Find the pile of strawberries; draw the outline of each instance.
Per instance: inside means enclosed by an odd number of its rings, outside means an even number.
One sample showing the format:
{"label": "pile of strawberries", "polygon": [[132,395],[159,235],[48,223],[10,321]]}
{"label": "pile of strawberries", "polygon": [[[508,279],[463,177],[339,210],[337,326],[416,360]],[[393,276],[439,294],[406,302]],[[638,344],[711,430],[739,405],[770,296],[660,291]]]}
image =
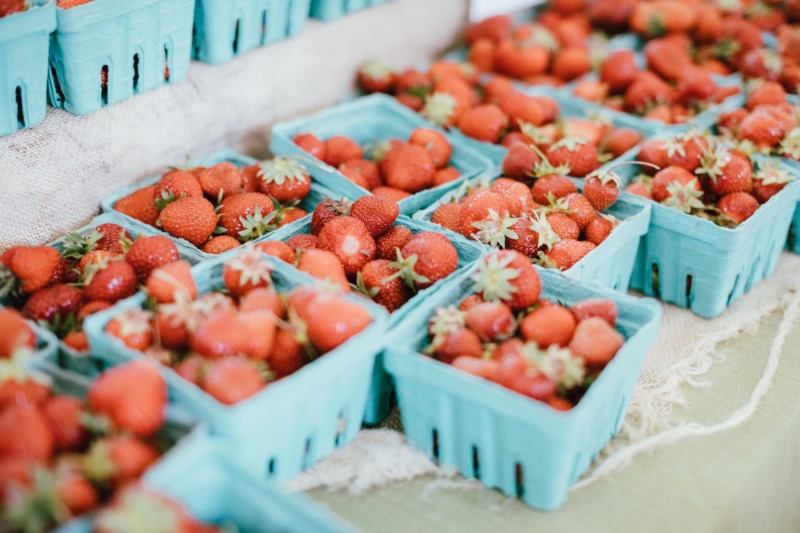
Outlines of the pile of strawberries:
{"label": "pile of strawberries", "polygon": [[794,177],[771,161],[756,171],[748,155],[732,146],[723,138],[689,132],[664,139],[648,139],[641,145],[638,157],[640,161],[650,165],[626,187],[626,191],[644,197],[689,214],[707,219],[723,227],[735,227],[751,217],[761,205],[783,189]]}
{"label": "pile of strawberries", "polygon": [[[589,173],[584,183],[583,194],[579,193],[575,184],[566,176],[567,166],[554,167],[551,162],[553,151],[549,158],[535,146],[520,143],[511,147],[503,163],[504,175],[489,184],[480,184],[465,193],[460,199],[457,193],[452,201],[441,204],[432,215],[431,221],[444,227],[485,244],[517,251],[540,265],[565,270],[570,268],[606,239],[620,222],[614,216],[602,213],[617,202],[622,181],[615,172],[598,170]],[[587,143],[579,146],[585,148],[592,145]],[[561,149],[557,148],[555,152],[557,157]]]}
{"label": "pile of strawberries", "polygon": [[616,329],[617,307],[613,301],[605,299],[586,299],[568,307],[541,297],[541,282],[537,272],[526,257],[512,250],[504,250],[489,255],[482,260],[475,275],[475,294],[468,296],[456,307],[437,308],[429,323],[430,343],[425,352],[441,361],[469,373],[491,381],[560,410],[569,410],[577,403],[591,382],[614,357],[626,341]]}
{"label": "pile of strawberries", "polygon": [[123,227],[112,223],[105,223],[84,234],[70,233],[64,239],[61,252],[50,246],[19,246],[8,249],[0,257],[0,296],[21,309],[25,317],[35,321],[53,331],[66,345],[79,352],[87,351],[89,346],[81,325],[86,317],[109,307],[118,301],[133,295],[154,269],[179,260],[177,247],[167,236],[141,236],[135,240]]}
{"label": "pile of strawberries", "polygon": [[411,133],[407,142],[391,139],[378,143],[365,153],[365,149],[347,136],[335,136],[322,141],[310,133],[298,134],[293,139],[294,143],[312,156],[335,168],[353,183],[377,196],[399,201],[417,192],[453,181],[460,177],[459,171],[449,164],[453,149],[446,137],[438,131],[426,128],[418,128]]}
{"label": "pile of strawberries", "polygon": [[786,93],[782,86],[775,82],[766,81],[754,88],[747,97],[745,107],[723,113],[718,117],[717,126],[721,134],[735,141],[738,149],[748,154],[759,153],[784,157],[800,162],[800,128],[798,128],[798,108],[787,102]]}
{"label": "pile of strawberries", "polygon": [[[157,434],[164,424],[167,401],[167,384],[154,364],[142,361],[117,366],[100,375],[89,388],[86,401],[54,392],[45,376],[26,371],[21,359],[0,354],[3,380],[0,384],[0,506],[5,524],[15,531],[44,531],[106,504],[137,481],[144,472],[158,460],[167,444]],[[7,321],[6,312],[0,311],[0,323]]]}
{"label": "pile of strawberries", "polygon": [[572,146],[572,139],[580,138],[591,141],[595,148],[593,160],[584,162],[591,167],[582,174],[581,165],[573,165],[572,171],[574,176],[581,176],[636,145],[640,139],[638,132],[629,128],[615,128],[601,117],[586,118],[560,117],[560,107],[557,101],[545,95],[533,96],[516,90],[508,78],[497,75],[483,85],[479,83],[477,72],[471,64],[437,60],[425,74],[412,69],[396,75],[386,67],[381,67],[389,82],[379,86],[367,73],[377,69],[372,62],[360,72],[361,83],[367,92],[381,91],[393,93],[400,102],[419,112],[428,120],[445,128],[456,127],[465,135],[484,142],[499,143],[507,147],[519,142],[551,146],[563,140],[562,146]]}
{"label": "pile of strawberries", "polygon": [[333,350],[367,327],[372,321],[369,311],[337,293],[306,286],[297,287],[285,295],[279,294],[272,282],[272,267],[259,250],[247,246],[224,264],[223,275],[225,290],[199,295],[188,265],[182,261],[154,270],[145,284],[149,300],[148,309],[129,309],[112,318],[105,327],[106,333],[119,339],[129,348],[140,351],[166,365],[173,367],[179,375],[198,386],[223,404],[231,405],[251,397],[272,381],[290,375],[312,360]]}
{"label": "pile of strawberries", "polygon": [[276,157],[240,169],[230,162],[223,162],[210,167],[201,167],[188,170],[173,170],[163,175],[158,183],[139,189],[116,202],[113,208],[118,212],[161,230],[176,238],[182,238],[205,253],[218,254],[230,250],[308,214],[296,205],[310,192],[311,179],[305,166],[293,158]]}
{"label": "pile of strawberries", "polygon": [[285,242],[267,241],[255,245],[263,252],[280,258],[310,275],[327,281],[341,291],[350,292],[352,283],[355,289],[392,312],[400,308],[418,291],[431,286],[457,270],[459,257],[456,249],[444,234],[426,231],[415,234],[407,226],[394,225],[400,209],[394,201],[376,196],[365,196],[354,201],[326,199],[315,208],[311,220],[311,234],[297,234]]}
{"label": "pile of strawberries", "polygon": [[694,64],[689,54],[691,43],[684,35],[672,35],[647,42],[643,51],[647,62],[647,69],[639,69],[633,50],[622,50],[612,53],[599,64],[598,81],[584,80],[577,83],[573,90],[574,96],[601,103],[615,110],[623,111],[670,124],[686,122],[699,113],[739,91],[737,86],[718,86],[711,76],[719,73],[708,65],[699,66]]}
{"label": "pile of strawberries", "polygon": [[[29,0],[0,0],[0,18],[27,10],[31,7]],[[56,3],[57,7],[63,9],[67,9],[94,1],[92,0],[57,0]]]}

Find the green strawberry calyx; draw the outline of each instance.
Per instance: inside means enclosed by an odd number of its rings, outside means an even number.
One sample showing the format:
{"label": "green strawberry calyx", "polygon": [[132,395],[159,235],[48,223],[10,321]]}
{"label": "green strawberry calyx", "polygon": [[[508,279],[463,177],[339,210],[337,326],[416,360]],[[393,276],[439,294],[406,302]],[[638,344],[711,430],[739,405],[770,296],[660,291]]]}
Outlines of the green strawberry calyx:
{"label": "green strawberry calyx", "polygon": [[689,213],[694,209],[703,209],[705,206],[701,199],[703,194],[701,190],[696,189],[697,180],[696,178],[684,185],[677,180],[670,183],[666,186],[669,196],[661,202],[663,205],[677,209],[682,212]]}
{"label": "green strawberry calyx", "polygon": [[762,185],[782,185],[790,182],[796,179],[786,170],[781,168],[771,161],[765,164],[764,166],[754,173],[753,178],[755,180],[762,180]]}
{"label": "green strawberry calyx", "polygon": [[94,524],[100,529],[106,531],[123,531],[127,533],[167,533],[179,530],[180,518],[176,510],[164,501],[163,497],[156,494],[140,488],[128,488],[122,495],[118,504],[104,509],[99,513]]}
{"label": "green strawberry calyx", "polygon": [[430,279],[423,275],[417,273],[415,269],[418,258],[418,254],[412,254],[407,257],[403,256],[399,248],[396,248],[397,260],[390,263],[390,267],[397,269],[397,272],[386,277],[381,282],[385,284],[397,278],[401,278],[405,284],[415,291],[417,290],[417,285],[430,283]]}
{"label": "green strawberry calyx", "polygon": [[506,238],[513,239],[519,239],[518,235],[512,228],[519,219],[508,216],[500,216],[494,209],[489,209],[489,219],[473,222],[472,226],[480,230],[474,234],[473,238],[484,244],[495,247],[505,248]]}
{"label": "green strawberry calyx", "polygon": [[511,282],[521,274],[516,268],[509,268],[510,263],[515,259],[515,254],[508,254],[507,257],[501,259],[497,253],[488,256],[479,265],[477,271],[473,276],[475,283],[475,291],[482,294],[485,301],[509,301],[513,299],[513,295],[519,289]]}
{"label": "green strawberry calyx", "polygon": [[255,239],[277,229],[277,224],[274,223],[277,216],[275,209],[266,215],[262,215],[260,206],[255,205],[253,215],[252,213],[238,219],[244,228],[238,232],[238,239],[243,242]]}
{"label": "green strawberry calyx", "polygon": [[530,230],[536,232],[539,236],[537,244],[537,248],[543,248],[550,249],[562,239],[553,229],[546,217],[544,213],[533,212],[530,219]]}
{"label": "green strawberry calyx", "polygon": [[261,178],[266,184],[274,183],[280,186],[286,182],[303,181],[309,181],[308,169],[302,163],[295,159],[290,157],[276,157],[272,159],[261,163],[257,176]]}
{"label": "green strawberry calyx", "polygon": [[450,119],[453,115],[457,104],[455,99],[452,95],[442,92],[435,92],[427,98],[421,113],[424,117],[439,126],[446,127],[449,123]]}
{"label": "green strawberry calyx", "polygon": [[240,272],[239,281],[239,286],[242,287],[249,283],[253,286],[258,286],[263,282],[268,286],[272,284],[272,276],[271,278],[272,267],[262,254],[262,253],[253,248],[241,249],[236,257],[229,261],[226,266],[230,268],[234,271]]}
{"label": "green strawberry calyx", "polygon": [[83,235],[73,232],[68,233],[64,239],[63,244],[62,256],[66,258],[79,259],[95,250],[96,244],[104,235],[101,231],[93,230],[85,235]]}
{"label": "green strawberry calyx", "polygon": [[394,73],[392,69],[386,64],[378,60],[370,60],[361,68],[360,72],[364,77],[376,80],[388,80]]}

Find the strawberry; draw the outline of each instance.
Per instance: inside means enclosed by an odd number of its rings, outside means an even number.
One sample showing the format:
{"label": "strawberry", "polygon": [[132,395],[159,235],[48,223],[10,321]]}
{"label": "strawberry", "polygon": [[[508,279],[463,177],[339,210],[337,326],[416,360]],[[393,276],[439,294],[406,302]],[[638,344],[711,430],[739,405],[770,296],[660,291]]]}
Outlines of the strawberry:
{"label": "strawberry", "polygon": [[212,204],[204,198],[194,198],[186,197],[169,204],[162,210],[158,218],[158,222],[165,231],[174,237],[184,239],[195,246],[200,247],[211,237],[217,225],[217,215]]}
{"label": "strawberry", "polygon": [[28,325],[16,310],[0,307],[0,359],[12,357],[17,350],[22,349],[28,349],[33,350],[36,345],[36,336],[32,328]]}
{"label": "strawberry", "polygon": [[459,216],[459,233],[470,238],[479,231],[479,227],[475,225],[483,221],[490,220],[493,213],[502,220],[508,216],[508,209],[506,201],[502,196],[494,192],[485,190],[480,190],[470,194],[462,200]]}
{"label": "strawberry", "polygon": [[447,139],[441,132],[428,128],[417,128],[411,134],[408,141],[411,144],[420,146],[428,151],[436,168],[444,168],[448,163],[452,154],[452,147]]}
{"label": "strawberry", "polygon": [[399,202],[402,200],[411,196],[411,193],[405,191],[397,188],[385,186],[380,186],[382,187],[377,187],[370,192],[374,195],[390,199],[394,201]]}
{"label": "strawberry", "polygon": [[52,457],[55,450],[55,438],[47,419],[40,409],[29,405],[17,405],[7,407],[0,412],[0,456],[11,456],[21,461],[30,461],[46,465]]}
{"label": "strawberry", "polygon": [[88,352],[90,348],[87,335],[84,331],[72,331],[63,336],[62,342],[74,351],[83,353]]}
{"label": "strawberry", "polygon": [[233,258],[227,261],[223,269],[223,278],[226,289],[235,297],[241,297],[251,290],[261,287],[269,287],[272,283],[271,271],[272,267],[263,255],[256,249],[243,249]]}
{"label": "strawberry", "polygon": [[573,86],[572,95],[579,98],[593,102],[601,103],[607,99],[609,95],[609,90],[608,85],[602,82],[589,79],[577,80]]}
{"label": "strawberry", "polygon": [[308,215],[308,212],[298,207],[284,206],[279,209],[277,213],[276,220],[278,224],[278,229],[292,223],[303,218]]}
{"label": "strawberry", "polygon": [[27,5],[26,0],[3,0],[0,4],[0,18],[24,11],[27,9]]}
{"label": "strawberry", "polygon": [[541,74],[546,70],[550,59],[550,53],[546,47],[538,45],[526,46],[518,46],[508,41],[505,41],[498,44],[496,54],[496,61],[497,69],[502,73],[512,77],[521,79],[530,76]]}
{"label": "strawberry", "polygon": [[334,167],[337,167],[350,160],[363,158],[363,151],[360,146],[351,139],[344,136],[335,136],[325,140],[325,157],[324,162]]}
{"label": "strawberry", "polygon": [[509,147],[508,153],[503,160],[502,165],[503,173],[511,178],[523,181],[529,179],[535,165],[541,162],[541,156],[528,144],[519,143]]}
{"label": "strawberry", "polygon": [[242,173],[242,187],[241,192],[258,192],[258,187],[260,180],[258,173],[260,170],[260,163],[255,164],[240,168],[240,172]]}
{"label": "strawberry", "polygon": [[109,261],[101,261],[88,267],[88,271],[84,278],[83,296],[87,301],[102,300],[113,303],[133,295],[137,290],[137,273],[130,264],[121,259],[113,259]]}
{"label": "strawberry", "polygon": [[766,81],[754,89],[748,96],[746,102],[746,107],[751,111],[762,105],[778,105],[786,102],[786,92],[779,83],[772,81]]}
{"label": "strawberry", "polygon": [[484,302],[483,298],[477,294],[472,294],[463,299],[459,305],[458,310],[467,312],[474,306]]}
{"label": "strawberry", "polygon": [[651,193],[654,200],[658,202],[664,202],[669,199],[672,204],[683,206],[687,210],[692,207],[703,207],[694,201],[700,198],[702,190],[698,179],[691,173],[683,168],[674,166],[669,166],[656,173],[652,181]]}
{"label": "strawberry", "polygon": [[379,92],[388,93],[392,90],[395,78],[395,74],[389,66],[379,61],[373,60],[366,63],[358,72],[358,82],[366,93],[374,93]]}
{"label": "strawberry", "polygon": [[138,360],[111,368],[100,375],[89,388],[88,397],[88,406],[96,413],[108,416],[115,427],[129,431],[140,437],[147,437],[154,434],[163,425],[167,401],[167,388],[165,380],[154,365],[144,360]]}
{"label": "strawberry", "polygon": [[788,172],[771,163],[768,163],[753,174],[753,189],[752,193],[759,203],[765,203],[773,196],[782,190],[793,178]]}
{"label": "strawberry", "polygon": [[458,180],[461,176],[460,172],[454,167],[448,167],[443,168],[436,171],[432,184],[432,187],[437,187],[446,183],[449,183],[453,181]]}
{"label": "strawberry", "polygon": [[211,312],[200,321],[191,335],[190,346],[193,351],[207,358],[216,359],[231,355],[239,355],[244,354],[246,339],[237,331],[242,325],[235,310],[228,308],[220,308]]}
{"label": "strawberry", "polygon": [[482,20],[469,26],[466,31],[465,37],[468,43],[472,44],[479,39],[488,39],[499,43],[510,38],[512,27],[512,18],[508,15],[497,15]]}
{"label": "strawberry", "polygon": [[161,304],[174,302],[178,297],[178,293],[181,293],[184,299],[193,300],[197,297],[197,289],[190,271],[191,266],[188,262],[181,260],[159,267],[152,271],[146,282],[146,290],[150,298]]}
{"label": "strawberry", "polygon": [[200,248],[202,252],[214,255],[218,255],[239,247],[243,244],[236,239],[228,235],[218,235],[210,239]]}
{"label": "strawberry", "polygon": [[276,379],[278,379],[292,374],[301,368],[308,362],[301,344],[297,340],[293,331],[289,329],[283,329],[279,328],[276,333],[273,349],[267,361],[270,371],[274,373]]}
{"label": "strawberry", "polygon": [[241,192],[243,181],[242,172],[232,162],[223,162],[211,167],[205,168],[197,168],[192,171],[201,187],[204,195],[211,201],[217,201],[221,198],[224,198]]}
{"label": "strawberry", "polygon": [[252,360],[257,361],[266,361],[272,350],[276,329],[276,322],[274,313],[270,310],[257,309],[250,311],[241,311],[238,316],[239,328],[242,334],[245,338],[243,349],[243,355]]}
{"label": "strawberry", "polygon": [[549,198],[551,196],[556,199],[568,197],[567,196],[577,192],[577,187],[572,181],[565,176],[558,174],[547,174],[536,180],[531,190],[533,201],[539,204],[546,205],[550,203]]}
{"label": "strawberry", "polygon": [[301,253],[297,262],[297,269],[319,279],[326,280],[339,287],[345,292],[349,292],[350,288],[344,268],[339,258],[332,252],[320,249],[308,249]]}
{"label": "strawberry", "polygon": [[448,364],[453,364],[455,360],[468,358],[473,359],[480,360],[483,354],[483,346],[479,337],[475,332],[466,328],[462,327],[454,330],[447,334],[435,339],[432,345],[436,357],[442,362]]}
{"label": "strawberry", "polygon": [[685,71],[689,69],[692,65],[691,59],[686,51],[669,39],[654,39],[646,44],[643,50],[649,69],[666,80],[673,81],[678,80]]}
{"label": "strawberry", "polygon": [[490,254],[479,263],[478,270],[474,277],[476,284],[475,290],[487,301],[500,301],[505,303],[513,310],[519,310],[529,307],[538,299],[541,288],[539,277],[529,260],[524,256],[515,251],[505,250]]}
{"label": "strawberry", "polygon": [[599,146],[606,132],[611,127],[596,120],[592,120],[575,117],[564,117],[560,124],[561,134],[562,138],[575,138],[582,139],[595,146]]}
{"label": "strawberry", "polygon": [[625,92],[624,99],[624,104],[626,109],[640,114],[657,103],[670,103],[674,101],[675,97],[675,92],[673,88],[656,75],[649,71],[642,71],[628,87]]}
{"label": "strawberry", "polygon": [[49,246],[18,246],[8,249],[2,256],[2,265],[0,265],[0,297],[4,297],[13,292],[17,286],[23,293],[31,294],[49,285],[61,266],[61,258],[57,250]]}
{"label": "strawberry", "polygon": [[435,166],[431,157],[426,149],[414,144],[395,144],[385,155],[380,163],[380,169],[385,181],[388,186],[397,188],[410,193],[414,193],[431,186],[435,172]]}
{"label": "strawberry", "polygon": [[317,246],[321,249],[334,253],[341,261],[348,275],[353,276],[368,262],[375,258],[376,242],[363,222],[351,216],[341,216],[330,220],[319,233]]}
{"label": "strawberry", "polygon": [[572,305],[570,309],[577,322],[581,322],[586,319],[592,317],[598,317],[606,321],[610,325],[614,328],[618,314],[618,309],[616,304],[611,300],[603,298],[590,298],[578,302]]}
{"label": "strawberry", "polygon": [[594,25],[602,29],[607,32],[614,34],[627,31],[630,15],[638,2],[635,0],[597,0],[588,4],[587,9],[587,14]]}
{"label": "strawberry", "polygon": [[516,329],[516,322],[509,307],[503,303],[497,302],[484,302],[471,307],[467,312],[465,319],[467,327],[478,334],[479,337],[485,342],[497,342],[505,340],[512,336]]}
{"label": "strawberry", "polygon": [[83,403],[75,397],[63,395],[50,397],[43,407],[42,412],[49,422],[54,437],[55,449],[60,452],[80,451],[87,442],[88,434],[81,422],[81,415],[83,411]]}
{"label": "strawberry", "polygon": [[352,203],[346,200],[336,200],[329,198],[324,198],[315,208],[312,214],[311,225],[311,231],[313,235],[318,235],[326,223],[333,218],[339,216],[349,216]]}
{"label": "strawberry", "polygon": [[693,9],[688,5],[675,0],[657,0],[653,2],[640,3],[635,6],[630,19],[631,30],[643,36],[656,37],[672,33],[683,33],[691,29],[696,24],[696,15]]}
{"label": "strawberry", "polygon": [[605,151],[611,153],[614,158],[618,158],[628,151],[632,149],[642,140],[641,136],[636,130],[629,128],[615,128],[610,134],[605,146]]}
{"label": "strawberry", "polygon": [[383,183],[378,165],[375,162],[364,159],[354,159],[341,164],[337,169],[351,181],[364,188],[369,190],[383,185]]}
{"label": "strawberry", "polygon": [[111,303],[100,300],[97,301],[89,302],[80,307],[76,315],[76,319],[79,321],[83,321],[87,317],[93,314],[112,307]]}
{"label": "strawberry", "polygon": [[151,325],[152,313],[138,309],[131,309],[125,311],[114,317],[109,321],[105,327],[105,332],[112,336],[122,340],[125,345],[130,348],[135,350],[144,351],[152,344]]}
{"label": "strawberry", "polygon": [[603,318],[592,316],[580,321],[577,326],[569,347],[575,356],[582,358],[587,366],[594,368],[601,368],[610,362],[625,342],[624,337],[618,332]]}
{"label": "strawberry", "polygon": [[307,196],[310,190],[311,178],[305,166],[295,159],[287,157],[276,157],[271,160],[265,161],[260,164],[260,169],[257,175],[261,180],[258,185],[260,192],[270,196],[280,203],[284,203],[301,200]]}
{"label": "strawberry", "polygon": [[117,254],[124,254],[125,250],[132,240],[132,238],[124,228],[116,224],[110,223],[105,223],[96,227],[94,231],[101,235],[94,244],[95,249],[107,251]]}
{"label": "strawberry", "polygon": [[508,116],[511,126],[521,129],[523,124],[529,124],[533,126],[540,126],[545,123],[546,115],[541,102],[536,98],[517,91],[513,91],[507,93],[500,98],[499,102],[500,109]]}
{"label": "strawberry", "polygon": [[752,216],[759,207],[759,203],[753,196],[746,192],[734,192],[722,196],[717,203],[718,210],[725,216],[739,224]]}
{"label": "strawberry", "polygon": [[148,186],[137,190],[117,201],[114,205],[114,210],[122,214],[149,225],[155,226],[159,215],[159,211],[154,201],[155,190],[155,186]]}
{"label": "strawberry", "polygon": [[439,233],[425,231],[414,235],[402,248],[397,254],[397,260],[391,265],[398,270],[397,275],[410,287],[416,290],[420,290],[428,287],[452,274],[458,267],[458,254],[455,248],[445,236]]}
{"label": "strawberry", "polygon": [[557,52],[553,58],[551,73],[565,81],[571,81],[591,71],[592,65],[589,50],[581,45],[563,48]]}
{"label": "strawberry", "polygon": [[109,484],[114,487],[120,487],[139,479],[159,458],[158,452],[154,447],[130,435],[122,434],[97,440],[93,442],[87,454],[83,459],[83,470],[89,480],[101,485]]}
{"label": "strawberry", "polygon": [[70,315],[78,311],[84,300],[84,296],[81,290],[70,285],[59,284],[38,291],[29,298],[22,310],[25,317],[35,321],[42,321],[52,324],[59,322],[63,323]]}
{"label": "strawberry", "polygon": [[413,290],[397,275],[398,269],[392,266],[391,261],[378,259],[367,263],[358,274],[358,289],[380,305],[384,306],[390,313],[402,307],[413,295]]}
{"label": "strawberry", "polygon": [[266,234],[277,228],[275,221],[276,213],[272,199],[264,193],[239,193],[226,197],[222,202],[219,209],[219,226],[224,229],[228,235],[243,241],[253,240]]}
{"label": "strawberry", "polygon": [[307,338],[321,354],[327,353],[342,345],[348,340],[368,327],[372,319],[367,309],[353,302],[331,293],[318,292],[303,306],[293,306],[294,311],[304,323]]}
{"label": "strawberry", "polygon": [[301,251],[316,248],[318,239],[317,236],[304,234],[296,235],[286,240],[286,245],[296,254]]}
{"label": "strawberry", "polygon": [[371,196],[364,196],[354,201],[350,209],[350,216],[359,220],[364,224],[372,236],[376,238],[382,235],[392,227],[399,213],[399,207],[396,202],[386,198]]}
{"label": "strawberry", "polygon": [[470,46],[467,58],[468,62],[472,64],[476,69],[482,72],[491,72],[495,70],[496,66],[496,44],[492,41],[488,39],[479,39]]}
{"label": "strawberry", "polygon": [[299,147],[313,157],[320,160],[325,161],[326,159],[326,144],[317,138],[317,137],[310,133],[296,135],[293,139],[293,142]]}
{"label": "strawberry", "polygon": [[254,395],[266,386],[266,380],[263,373],[254,362],[237,357],[222,357],[215,361],[206,368],[201,383],[202,388],[221,403],[228,405],[234,405]]}
{"label": "strawberry", "polygon": [[620,50],[610,54],[601,62],[599,73],[599,78],[601,82],[607,85],[609,90],[613,93],[618,93],[626,90],[628,86],[632,84],[639,74],[640,70],[636,63],[634,52],[630,50]]}
{"label": "strawberry", "polygon": [[433,83],[429,75],[414,69],[408,69],[397,76],[395,83],[395,89],[398,94],[406,93],[419,95],[428,93],[432,89]]}
{"label": "strawberry", "polygon": [[518,217],[530,211],[533,207],[534,203],[531,193],[531,189],[520,182],[505,178],[499,178],[493,182],[490,191],[494,192],[502,196],[506,202],[510,216],[514,217]]}
{"label": "strawberry", "polygon": [[574,333],[576,326],[576,321],[571,312],[562,306],[555,305],[538,308],[527,314],[520,324],[520,330],[525,340],[534,342],[541,348],[546,348],[552,345],[563,347],[568,345]]}
{"label": "strawberry", "polygon": [[739,69],[742,75],[745,79],[754,78],[760,78],[767,81],[779,81],[783,68],[782,60],[773,51],[763,48],[751,50],[744,54],[739,63]]}
{"label": "strawberry", "polygon": [[[663,168],[670,165],[669,160],[667,144],[665,141],[658,139],[645,139],[640,146],[637,158],[639,161],[653,165],[659,169]],[[643,170],[648,173],[654,174],[656,172],[646,165]],[[698,167],[700,161],[698,158]]]}
{"label": "strawberry", "polygon": [[[539,401],[546,402],[551,400],[557,391],[555,382],[531,366],[522,354],[511,353],[502,357],[499,361],[497,375],[497,382],[509,389]],[[535,352],[535,345],[526,344],[524,352]]]}
{"label": "strawberry", "polygon": [[613,230],[615,226],[614,222],[602,216],[591,221],[584,230],[585,239],[598,247],[610,234]]}
{"label": "strawberry", "polygon": [[[446,203],[441,205],[437,209],[433,214],[431,218],[431,222],[439,225],[451,231],[458,232],[459,230],[459,219],[461,208],[461,203]],[[378,245],[378,257],[381,257],[380,239]]]}
{"label": "strawberry", "polygon": [[497,143],[500,139],[508,123],[508,118],[498,106],[491,104],[484,104],[465,111],[458,120],[458,127],[464,134],[477,140],[492,143]]}
{"label": "strawberry", "polygon": [[765,110],[757,109],[744,117],[738,126],[737,131],[737,135],[740,140],[753,142],[756,148],[765,149],[771,149],[777,146],[784,137],[785,132],[777,118],[772,114]]}
{"label": "strawberry", "polygon": [[465,82],[470,85],[477,85],[479,79],[479,75],[475,70],[474,66],[466,62],[462,62],[449,60],[437,60],[432,63],[428,71],[429,76],[434,80],[435,84],[445,79],[452,78],[456,78]]}
{"label": "strawberry", "polygon": [[378,259],[386,259],[392,261],[396,260],[398,251],[413,238],[413,233],[408,227],[400,225],[395,225],[376,240],[376,255]]}
{"label": "strawberry", "polygon": [[533,228],[533,224],[529,218],[519,218],[510,229],[515,233],[517,237],[507,239],[506,244],[506,249],[514,250],[528,257],[535,257],[539,251],[540,243],[540,238],[538,233]]}
{"label": "strawberry", "polygon": [[158,209],[162,209],[170,203],[181,197],[203,197],[203,190],[195,175],[190,172],[181,170],[173,170],[164,175],[154,187],[153,192],[153,200]]}
{"label": "strawberry", "polygon": [[585,176],[594,170],[599,167],[598,155],[596,146],[582,138],[566,137],[549,147],[547,155],[548,159],[553,166],[565,165],[570,168],[569,174],[577,177],[581,177]]}
{"label": "strawberry", "polygon": [[539,224],[532,224],[532,226],[542,237],[540,240],[542,246],[548,246],[547,244],[552,237],[547,230],[547,225],[549,225],[551,230],[561,239],[572,239],[577,240],[581,232],[577,222],[564,213],[550,212],[545,215],[546,225],[542,223],[541,217],[532,217],[532,221],[535,221]]}
{"label": "strawberry", "polygon": [[602,212],[615,204],[618,199],[622,182],[618,175],[613,172],[607,171],[600,172],[596,171],[587,176],[584,183],[583,194],[597,211]]}
{"label": "strawberry", "polygon": [[131,265],[136,273],[137,277],[139,283],[145,283],[149,275],[154,269],[179,260],[178,250],[173,241],[166,237],[162,236],[141,236],[133,242],[125,257],[125,261]]}
{"label": "strawberry", "polygon": [[634,181],[627,185],[625,191],[631,194],[637,195],[647,199],[652,200],[649,185],[646,184],[640,181]]}
{"label": "strawberry", "polygon": [[257,288],[250,291],[240,298],[239,306],[239,310],[243,312],[247,311],[262,310],[269,311],[277,317],[284,317],[283,304],[279,295],[273,286],[268,288]]}
{"label": "strawberry", "polygon": [[564,198],[567,202],[568,216],[577,223],[582,232],[590,222],[599,216],[593,204],[589,201],[587,197],[579,193],[573,193]]}
{"label": "strawberry", "polygon": [[178,533],[209,533],[217,530],[198,523],[178,504],[165,496],[138,486],[124,489],[115,495],[112,505],[104,507],[93,520],[97,533],[117,533],[141,526],[153,531],[172,531]]}
{"label": "strawberry", "polygon": [[736,192],[750,192],[752,188],[752,165],[747,157],[724,149],[717,149],[704,158],[703,166],[697,170],[697,174],[706,174],[709,179],[707,183],[709,188],[714,194],[721,196]]}
{"label": "strawberry", "polygon": [[546,255],[546,265],[561,270],[567,270],[577,263],[596,246],[589,241],[580,241],[569,239],[562,239],[553,245]]}
{"label": "strawberry", "polygon": [[478,377],[492,381],[496,381],[499,370],[499,365],[496,361],[467,356],[455,357],[451,364],[455,368]]}
{"label": "strawberry", "polygon": [[254,245],[254,248],[259,251],[266,254],[277,258],[289,264],[294,264],[295,258],[295,252],[286,244],[280,241],[263,241]]}

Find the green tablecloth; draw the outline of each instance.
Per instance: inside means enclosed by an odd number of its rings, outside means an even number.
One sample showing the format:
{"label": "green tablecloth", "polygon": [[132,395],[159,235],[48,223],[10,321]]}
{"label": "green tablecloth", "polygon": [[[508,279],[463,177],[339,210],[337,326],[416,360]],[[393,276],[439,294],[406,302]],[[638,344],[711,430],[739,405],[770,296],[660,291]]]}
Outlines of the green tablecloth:
{"label": "green tablecloth", "polygon": [[[432,478],[421,478],[358,496],[318,488],[308,493],[364,532],[449,531],[537,531],[757,532],[800,531],[800,342],[800,324],[795,324],[786,341],[774,383],[754,414],[746,423],[732,430],[706,437],[691,437],[656,452],[637,456],[627,468],[617,471],[587,487],[574,491],[561,509],[548,513],[537,511],[487,488],[434,488]],[[719,353],[725,357],[706,376],[712,387],[687,390],[688,409],[674,413],[680,418],[708,424],[726,420],[736,409],[746,403],[764,370],[770,345],[782,316],[777,312],[763,322],[756,335],[745,335],[719,346]]]}

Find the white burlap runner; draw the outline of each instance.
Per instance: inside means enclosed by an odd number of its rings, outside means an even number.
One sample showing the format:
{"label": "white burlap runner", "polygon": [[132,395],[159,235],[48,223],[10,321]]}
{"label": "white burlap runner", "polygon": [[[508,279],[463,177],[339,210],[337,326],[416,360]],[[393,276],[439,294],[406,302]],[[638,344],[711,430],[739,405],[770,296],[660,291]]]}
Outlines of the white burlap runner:
{"label": "white burlap runner", "polygon": [[[793,326],[800,323],[800,256],[784,253],[774,274],[732,305],[724,314],[713,320],[702,319],[683,309],[666,304],[658,338],[647,354],[622,430],[600,455],[589,473],[572,488],[577,490],[624,467],[639,454],[672,444],[686,437],[707,435],[735,427],[747,421],[769,389],[781,355],[784,339]],[[374,488],[428,474],[448,479],[457,475],[451,470],[439,468],[395,431],[387,429],[363,430],[354,441],[287,484],[289,490],[307,490],[317,487],[348,490],[355,494]],[[753,333],[758,330],[761,320],[776,311],[783,311],[783,317],[768,354],[764,374],[753,390],[748,402],[737,409],[726,419],[711,425],[704,425],[684,417],[692,411],[684,393],[687,387],[705,388],[708,395],[715,394],[712,383],[704,378],[711,366],[725,362],[715,349],[718,344],[744,333]],[[687,407],[681,420],[672,415],[676,406]]]}

